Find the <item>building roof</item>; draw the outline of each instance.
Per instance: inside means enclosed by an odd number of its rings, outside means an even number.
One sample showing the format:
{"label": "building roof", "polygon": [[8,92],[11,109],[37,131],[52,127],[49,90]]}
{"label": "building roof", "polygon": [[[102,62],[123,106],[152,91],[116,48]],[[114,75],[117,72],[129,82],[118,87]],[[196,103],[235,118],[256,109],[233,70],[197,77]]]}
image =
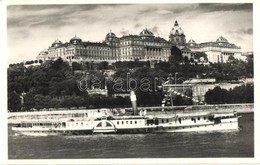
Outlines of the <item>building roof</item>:
{"label": "building roof", "polygon": [[114,33],[110,31],[106,36],[107,37],[116,37],[116,35]]}
{"label": "building roof", "polygon": [[240,47],[232,43],[229,43],[227,39],[222,36],[220,36],[216,41],[216,42],[213,41],[209,42],[197,43],[192,39],[189,40],[187,44],[188,47],[191,48],[196,48],[211,47],[216,47],[227,48],[231,48],[240,49]]}
{"label": "building roof", "polygon": [[143,29],[142,33],[141,31],[139,35],[142,36],[149,36],[147,37],[151,36],[155,36],[154,35],[151,31],[146,28],[144,29]]}
{"label": "building roof", "polygon": [[207,83],[214,83],[217,81],[214,79],[189,79],[191,80],[187,80],[182,83],[187,84],[192,84]]}
{"label": "building roof", "polygon": [[133,35],[129,34],[131,35],[125,35],[120,38],[122,40],[132,39],[137,40],[142,40],[141,36],[137,35]]}
{"label": "building roof", "polygon": [[215,41],[217,42],[221,42],[228,43],[228,40],[222,36],[221,36]]}
{"label": "building roof", "polygon": [[180,50],[183,52],[190,52],[191,50],[189,48],[185,47]]}
{"label": "building roof", "polygon": [[239,47],[234,44],[226,42],[225,43],[223,42],[203,42],[205,43],[200,43],[200,46],[203,47],[209,47],[209,46],[213,47],[217,47],[232,48],[239,48],[237,49],[241,48]]}
{"label": "building roof", "polygon": [[44,50],[40,52],[38,56],[41,56],[48,55],[48,51],[46,50]]}
{"label": "building roof", "polygon": [[[81,42],[77,45],[81,45],[86,47],[89,46],[98,46],[109,47],[109,45],[105,43],[95,42]],[[65,42],[67,43],[62,44],[55,48],[58,48],[67,47],[74,44],[70,43]]]}
{"label": "building roof", "polygon": [[80,38],[75,35],[72,39],[71,37],[71,40],[81,40],[81,38]]}
{"label": "building roof", "polygon": [[59,43],[57,44],[62,43],[60,40],[56,39],[53,43],[54,44]]}
{"label": "building roof", "polygon": [[116,35],[112,32],[111,31],[106,35],[105,40],[108,41],[114,41],[118,39]]}
{"label": "building roof", "polygon": [[82,45],[87,46],[97,46],[110,47],[110,46],[105,43],[95,42],[83,42]]}
{"label": "building roof", "polygon": [[52,43],[51,47],[56,47],[62,44],[63,43],[59,40],[57,39]]}
{"label": "building roof", "polygon": [[191,39],[187,42],[190,44],[195,44],[196,42],[192,39]]}
{"label": "building roof", "polygon": [[146,38],[142,40],[147,41],[161,42],[168,42],[168,41],[160,37],[153,37],[151,38]]}
{"label": "building roof", "polygon": [[122,40],[138,40],[154,42],[169,42],[163,38],[159,37],[155,37],[153,36],[142,38],[142,36],[136,35],[126,35],[124,36],[123,36],[119,39]]}
{"label": "building roof", "polygon": [[70,39],[70,43],[74,42],[75,41],[81,42],[83,40],[75,35],[74,37]]}

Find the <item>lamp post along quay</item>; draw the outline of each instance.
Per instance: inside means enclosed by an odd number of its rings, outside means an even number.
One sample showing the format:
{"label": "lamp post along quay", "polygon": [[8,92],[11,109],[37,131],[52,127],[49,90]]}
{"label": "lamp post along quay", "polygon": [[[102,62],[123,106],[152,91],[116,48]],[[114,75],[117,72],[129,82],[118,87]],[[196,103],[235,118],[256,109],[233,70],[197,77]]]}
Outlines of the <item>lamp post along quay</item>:
{"label": "lamp post along quay", "polygon": [[175,79],[174,77],[175,83],[175,92],[176,90],[176,84],[177,76],[178,72],[175,72]]}

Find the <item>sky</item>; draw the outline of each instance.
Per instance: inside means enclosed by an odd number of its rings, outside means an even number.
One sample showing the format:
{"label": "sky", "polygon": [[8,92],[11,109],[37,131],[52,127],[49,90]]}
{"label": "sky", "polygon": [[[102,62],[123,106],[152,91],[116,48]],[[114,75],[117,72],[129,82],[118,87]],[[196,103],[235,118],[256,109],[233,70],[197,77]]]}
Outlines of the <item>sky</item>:
{"label": "sky", "polygon": [[97,4],[63,5],[11,5],[7,6],[7,40],[8,64],[21,62],[29,60],[35,60],[40,51],[47,48],[57,39],[63,42],[67,42],[76,35],[84,41],[102,42],[105,38],[106,34],[111,31],[119,37],[130,34],[139,34],[145,28],[151,30],[154,34],[168,40],[170,32],[176,19],[182,28],[186,36],[187,41],[191,39],[195,40],[197,43],[214,41],[221,35],[225,37],[229,42],[241,47],[242,52],[253,51],[253,5],[249,3],[245,4],[241,3],[217,3],[167,4]]}

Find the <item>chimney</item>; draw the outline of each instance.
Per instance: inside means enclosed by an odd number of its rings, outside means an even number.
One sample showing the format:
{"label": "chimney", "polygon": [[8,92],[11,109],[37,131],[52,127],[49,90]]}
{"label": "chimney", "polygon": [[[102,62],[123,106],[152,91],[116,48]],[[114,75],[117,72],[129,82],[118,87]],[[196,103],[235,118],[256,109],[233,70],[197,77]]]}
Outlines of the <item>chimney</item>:
{"label": "chimney", "polygon": [[130,98],[132,105],[132,110],[133,108],[134,115],[138,115],[137,105],[137,101],[135,92],[133,91],[131,91],[130,94]]}

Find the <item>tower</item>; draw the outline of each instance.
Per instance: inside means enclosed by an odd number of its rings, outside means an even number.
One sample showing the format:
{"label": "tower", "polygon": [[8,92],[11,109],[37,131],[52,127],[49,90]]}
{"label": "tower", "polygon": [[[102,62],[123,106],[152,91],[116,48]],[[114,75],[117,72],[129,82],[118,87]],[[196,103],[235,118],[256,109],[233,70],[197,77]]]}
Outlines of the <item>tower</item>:
{"label": "tower", "polygon": [[185,36],[183,31],[176,20],[174,25],[171,31],[170,32],[169,41],[171,42],[172,46],[176,46],[181,49],[182,48],[185,46],[186,41]]}

